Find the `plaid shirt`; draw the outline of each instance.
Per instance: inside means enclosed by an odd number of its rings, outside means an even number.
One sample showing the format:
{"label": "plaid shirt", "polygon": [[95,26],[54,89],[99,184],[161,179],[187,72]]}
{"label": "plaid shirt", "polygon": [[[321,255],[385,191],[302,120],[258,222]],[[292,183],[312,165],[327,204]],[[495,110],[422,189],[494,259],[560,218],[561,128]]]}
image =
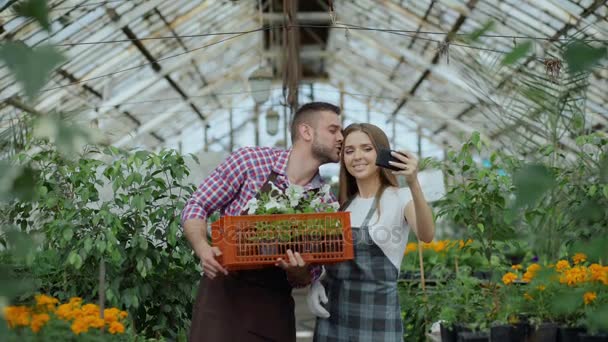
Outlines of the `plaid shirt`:
{"label": "plaid shirt", "polygon": [[[219,210],[222,216],[240,216],[248,201],[253,198],[264,184],[273,170],[277,175],[276,186],[284,191],[290,184],[286,174],[288,161],[291,150],[287,150],[265,147],[243,147],[234,152],[211,173],[200,185],[185,205],[181,215],[182,225],[188,219],[200,219],[205,220],[212,213]],[[314,177],[304,188],[305,190],[318,189],[324,184],[318,172]],[[311,274],[314,282],[321,275],[321,267],[312,267]],[[307,284],[291,284],[295,287],[305,286]],[[335,202],[333,195],[331,200]]]}

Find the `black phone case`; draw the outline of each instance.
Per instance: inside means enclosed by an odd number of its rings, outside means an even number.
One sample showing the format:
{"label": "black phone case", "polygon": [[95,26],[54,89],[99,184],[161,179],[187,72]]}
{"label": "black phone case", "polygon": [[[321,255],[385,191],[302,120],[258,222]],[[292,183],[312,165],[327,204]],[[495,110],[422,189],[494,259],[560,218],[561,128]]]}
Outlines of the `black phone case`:
{"label": "black phone case", "polygon": [[400,162],[399,160],[391,155],[391,150],[387,149],[380,149],[377,154],[376,165],[384,168],[396,171],[402,171],[402,169],[393,166],[389,164],[389,161]]}

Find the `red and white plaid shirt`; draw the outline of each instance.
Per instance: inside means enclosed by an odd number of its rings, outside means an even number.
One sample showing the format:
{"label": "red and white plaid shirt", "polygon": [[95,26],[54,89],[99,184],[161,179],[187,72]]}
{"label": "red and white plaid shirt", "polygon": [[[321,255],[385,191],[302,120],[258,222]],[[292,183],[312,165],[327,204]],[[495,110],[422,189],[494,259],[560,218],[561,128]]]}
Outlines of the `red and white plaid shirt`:
{"label": "red and white plaid shirt", "polygon": [[[286,174],[288,161],[291,150],[266,147],[243,147],[234,152],[213,171],[200,185],[185,205],[181,215],[182,224],[189,219],[205,219],[211,214],[219,210],[222,216],[236,216],[241,214],[245,206],[251,198],[255,197],[270,175],[273,170],[277,175],[275,185],[280,189],[285,190],[290,184]],[[308,184],[304,186],[304,190],[320,189],[324,183],[318,172]],[[312,273],[314,282],[320,274],[320,267],[315,267]],[[332,194],[331,201],[336,202],[335,198]]]}

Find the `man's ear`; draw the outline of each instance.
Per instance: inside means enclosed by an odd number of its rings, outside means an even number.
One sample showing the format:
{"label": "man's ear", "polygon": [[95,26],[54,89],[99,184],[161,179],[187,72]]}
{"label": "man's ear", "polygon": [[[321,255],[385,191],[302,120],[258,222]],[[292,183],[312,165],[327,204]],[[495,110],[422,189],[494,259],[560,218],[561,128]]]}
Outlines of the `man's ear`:
{"label": "man's ear", "polygon": [[305,141],[312,141],[313,139],[314,134],[313,129],[310,125],[305,123],[301,123],[298,127],[299,134],[301,138]]}

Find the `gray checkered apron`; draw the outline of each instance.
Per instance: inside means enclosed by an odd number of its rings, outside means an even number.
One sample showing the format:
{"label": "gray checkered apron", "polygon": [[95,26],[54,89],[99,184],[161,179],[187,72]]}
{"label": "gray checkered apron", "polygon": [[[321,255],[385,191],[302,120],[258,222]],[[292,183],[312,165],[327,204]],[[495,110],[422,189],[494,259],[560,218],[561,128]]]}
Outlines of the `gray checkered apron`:
{"label": "gray checkered apron", "polygon": [[368,224],[375,211],[376,200],[374,200],[361,227],[352,227],[354,248],[354,260],[326,266],[326,275],[323,281],[329,300],[327,308],[331,316],[327,319],[317,318],[314,338],[314,342],[361,341],[403,341],[402,320],[397,288],[398,270],[373,241],[369,233]]}

